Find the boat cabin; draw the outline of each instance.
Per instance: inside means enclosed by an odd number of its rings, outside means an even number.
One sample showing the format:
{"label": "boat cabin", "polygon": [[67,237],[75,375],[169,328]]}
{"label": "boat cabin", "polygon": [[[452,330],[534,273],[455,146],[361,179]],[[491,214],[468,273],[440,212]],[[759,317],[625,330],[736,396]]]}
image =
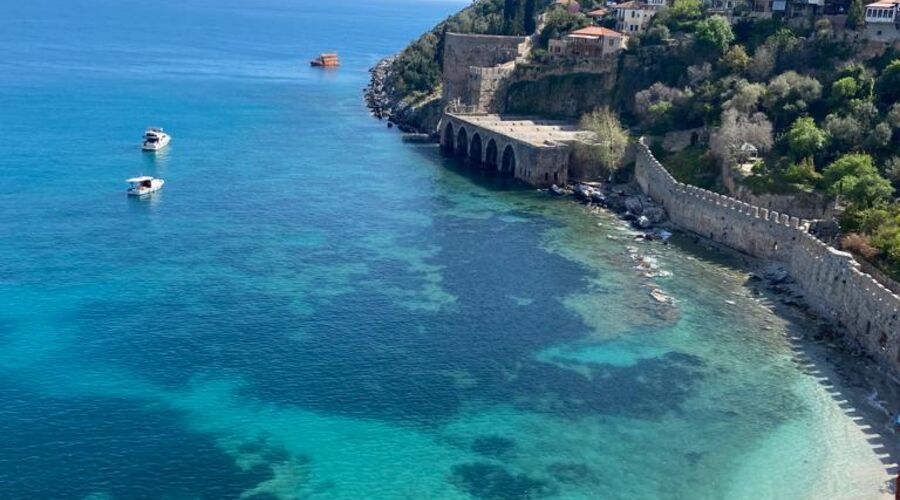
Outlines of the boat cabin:
{"label": "boat cabin", "polygon": [[125,180],[132,185],[132,188],[152,188],[152,182],[154,178],[150,176],[141,176],[139,177],[132,178]]}
{"label": "boat cabin", "polygon": [[310,65],[316,67],[335,67],[339,66],[339,61],[337,53],[322,53],[316,58],[310,61]]}

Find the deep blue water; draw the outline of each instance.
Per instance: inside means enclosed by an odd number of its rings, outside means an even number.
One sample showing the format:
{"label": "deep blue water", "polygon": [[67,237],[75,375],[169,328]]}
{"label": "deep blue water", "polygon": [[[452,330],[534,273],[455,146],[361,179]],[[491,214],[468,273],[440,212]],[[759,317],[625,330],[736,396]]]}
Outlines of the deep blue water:
{"label": "deep blue water", "polygon": [[[803,319],[781,319],[743,286],[743,273],[672,247],[644,245],[636,251],[653,257],[674,276],[650,278],[633,268],[631,235],[613,219],[530,190],[470,174],[429,145],[410,145],[368,115],[361,98],[369,67],[463,5],[459,3],[404,0],[321,2],[278,0],[175,1],[39,0],[5,5],[0,21],[0,466],[0,498],[822,498],[877,498],[883,467],[861,431],[813,376],[799,368],[787,337],[814,327]],[[126,198],[123,179],[139,174],[163,177],[166,189],[145,201]],[[147,125],[165,126],[175,138],[168,151],[145,155],[137,146]],[[340,51],[343,67],[334,71],[313,70],[305,62],[326,49]],[[660,286],[677,299],[675,308],[664,308],[648,297],[648,286]]]}

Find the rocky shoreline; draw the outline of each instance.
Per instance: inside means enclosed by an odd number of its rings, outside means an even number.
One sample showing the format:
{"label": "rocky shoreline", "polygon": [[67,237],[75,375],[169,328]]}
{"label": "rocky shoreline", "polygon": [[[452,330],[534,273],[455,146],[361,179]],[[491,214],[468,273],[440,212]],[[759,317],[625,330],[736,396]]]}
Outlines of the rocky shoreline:
{"label": "rocky shoreline", "polygon": [[437,126],[441,116],[440,95],[424,96],[417,100],[402,96],[397,96],[388,83],[391,79],[393,64],[397,56],[390,56],[381,60],[369,70],[370,76],[369,85],[363,89],[363,96],[366,104],[374,117],[380,120],[387,120],[387,127],[396,127],[404,133],[417,135],[419,139],[428,139],[436,137]]}
{"label": "rocky shoreline", "polygon": [[374,117],[378,119],[390,119],[392,104],[386,87],[386,83],[390,68],[396,56],[390,56],[381,60],[373,67],[369,70],[370,76],[370,82],[368,86],[363,89],[365,102]]}

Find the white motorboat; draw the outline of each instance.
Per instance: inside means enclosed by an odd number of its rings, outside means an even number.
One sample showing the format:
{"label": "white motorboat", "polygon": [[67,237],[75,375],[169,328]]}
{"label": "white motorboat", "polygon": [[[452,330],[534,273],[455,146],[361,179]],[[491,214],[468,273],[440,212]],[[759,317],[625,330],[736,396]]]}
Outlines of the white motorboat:
{"label": "white motorboat", "polygon": [[143,138],[142,149],[145,151],[157,151],[162,149],[169,145],[171,138],[168,134],[166,134],[162,128],[151,127],[146,130]]}
{"label": "white motorboat", "polygon": [[144,196],[160,190],[166,182],[163,179],[159,179],[148,176],[141,176],[125,180],[132,185],[127,189],[127,194],[131,196]]}

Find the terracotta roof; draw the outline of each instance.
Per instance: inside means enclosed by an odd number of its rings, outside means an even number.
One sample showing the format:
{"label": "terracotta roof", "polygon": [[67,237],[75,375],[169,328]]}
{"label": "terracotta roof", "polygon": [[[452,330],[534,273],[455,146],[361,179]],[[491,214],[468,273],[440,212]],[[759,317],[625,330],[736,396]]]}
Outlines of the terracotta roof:
{"label": "terracotta roof", "polygon": [[900,0],[880,0],[876,2],[866,5],[865,7],[888,8],[894,7],[895,5],[900,4]]}
{"label": "terracotta roof", "polygon": [[623,34],[607,28],[598,26],[591,26],[570,32],[567,36],[594,37],[623,37]]}
{"label": "terracotta roof", "polygon": [[608,12],[608,10],[604,8],[599,8],[588,12],[585,14],[589,17],[601,17],[605,16]]}

